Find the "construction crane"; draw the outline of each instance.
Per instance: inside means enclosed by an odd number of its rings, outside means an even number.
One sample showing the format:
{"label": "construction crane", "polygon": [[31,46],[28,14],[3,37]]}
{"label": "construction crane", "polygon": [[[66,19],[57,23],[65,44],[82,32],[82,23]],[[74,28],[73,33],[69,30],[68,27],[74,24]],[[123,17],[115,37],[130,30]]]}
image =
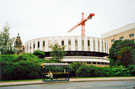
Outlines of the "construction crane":
{"label": "construction crane", "polygon": [[85,19],[84,18],[84,13],[82,11],[82,18],[81,22],[80,22],[76,25],[71,28],[68,32],[68,33],[75,29],[76,28],[81,25],[81,36],[85,36],[85,22],[90,19],[92,19],[92,18],[95,14],[94,13],[90,13],[88,17]]}

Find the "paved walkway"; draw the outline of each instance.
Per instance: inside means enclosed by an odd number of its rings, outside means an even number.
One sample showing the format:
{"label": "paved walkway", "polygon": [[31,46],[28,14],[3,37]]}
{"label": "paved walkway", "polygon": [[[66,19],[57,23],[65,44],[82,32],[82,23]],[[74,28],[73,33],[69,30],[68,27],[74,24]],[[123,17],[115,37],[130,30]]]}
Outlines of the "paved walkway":
{"label": "paved walkway", "polygon": [[[113,81],[126,80],[135,80],[135,77],[115,77],[117,78],[113,77],[115,78],[71,78],[69,82],[81,82],[94,81]],[[31,81],[25,81],[11,82],[0,82],[0,87],[9,86],[13,86],[26,85],[31,85],[40,84],[51,83],[53,82],[43,82],[40,80],[35,80]],[[57,83],[55,82],[54,82],[52,83]]]}

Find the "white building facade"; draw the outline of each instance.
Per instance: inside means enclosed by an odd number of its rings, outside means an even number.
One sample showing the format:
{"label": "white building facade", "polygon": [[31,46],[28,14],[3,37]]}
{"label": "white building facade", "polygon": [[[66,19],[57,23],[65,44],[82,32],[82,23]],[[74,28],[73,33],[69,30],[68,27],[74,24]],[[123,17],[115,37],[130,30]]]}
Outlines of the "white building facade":
{"label": "white building facade", "polygon": [[78,36],[54,36],[52,37],[46,37],[38,38],[30,40],[25,43],[25,53],[32,53],[36,50],[41,50],[48,54],[47,58],[48,56],[49,58],[49,53],[52,51],[50,47],[48,46],[56,44],[57,42],[57,44],[65,46],[65,50],[67,53],[63,59],[62,58],[62,62],[82,62],[90,64],[107,65],[109,64],[109,60],[105,57],[107,56],[109,52],[108,47],[108,42],[101,38],[90,37],[84,36],[86,37]]}

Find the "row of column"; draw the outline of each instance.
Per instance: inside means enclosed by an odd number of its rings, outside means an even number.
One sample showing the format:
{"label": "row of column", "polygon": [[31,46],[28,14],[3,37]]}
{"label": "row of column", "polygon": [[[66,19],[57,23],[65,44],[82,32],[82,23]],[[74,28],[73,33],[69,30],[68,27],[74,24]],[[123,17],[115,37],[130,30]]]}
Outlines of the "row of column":
{"label": "row of column", "polygon": [[[84,37],[78,36],[80,37],[54,37],[42,38],[36,39],[29,41],[26,42],[25,47],[25,52],[29,53],[33,53],[36,50],[41,50],[46,52],[51,51],[51,48],[48,46],[52,45],[56,44],[56,43],[60,45],[64,45],[65,47],[65,51],[90,51],[103,52],[108,53],[108,45],[107,41],[104,40],[99,38]],[[63,44],[62,42],[63,40]]]}

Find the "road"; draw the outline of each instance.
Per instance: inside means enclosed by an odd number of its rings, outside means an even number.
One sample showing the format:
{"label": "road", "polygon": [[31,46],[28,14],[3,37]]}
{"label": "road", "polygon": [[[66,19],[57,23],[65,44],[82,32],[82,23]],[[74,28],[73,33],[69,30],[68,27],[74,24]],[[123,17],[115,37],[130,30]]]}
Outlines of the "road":
{"label": "road", "polygon": [[104,81],[88,82],[74,82],[58,83],[53,83],[43,84],[33,85],[17,86],[4,87],[0,87],[0,89],[135,89],[135,88],[132,87],[135,87],[135,80],[131,80],[129,81]]}

